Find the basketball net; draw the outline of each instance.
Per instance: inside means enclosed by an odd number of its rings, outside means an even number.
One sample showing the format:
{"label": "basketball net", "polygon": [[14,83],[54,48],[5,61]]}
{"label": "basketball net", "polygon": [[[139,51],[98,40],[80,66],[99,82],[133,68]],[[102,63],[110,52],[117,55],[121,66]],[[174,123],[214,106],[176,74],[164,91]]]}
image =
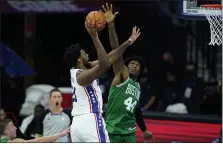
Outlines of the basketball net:
{"label": "basketball net", "polygon": [[[205,11],[205,15],[207,19],[208,20],[210,25],[211,41],[210,40],[209,45],[215,46],[213,45],[217,44],[219,46],[221,45],[223,41],[222,32],[223,27],[222,18],[222,7],[223,6],[215,4],[217,5],[203,5],[201,6],[204,11]],[[220,10],[220,15],[219,13]]]}

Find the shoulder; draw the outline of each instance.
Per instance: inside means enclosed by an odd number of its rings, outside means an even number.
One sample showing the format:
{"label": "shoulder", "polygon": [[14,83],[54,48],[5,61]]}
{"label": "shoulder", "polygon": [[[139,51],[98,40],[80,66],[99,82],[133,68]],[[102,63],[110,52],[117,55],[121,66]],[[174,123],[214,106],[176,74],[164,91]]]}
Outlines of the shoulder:
{"label": "shoulder", "polygon": [[43,120],[48,113],[50,113],[50,110],[48,109],[44,111],[38,118],[38,120],[39,118],[42,122]]}
{"label": "shoulder", "polygon": [[64,114],[67,115],[70,120],[70,125],[72,121],[71,110],[71,109],[63,109]]}
{"label": "shoulder", "polygon": [[80,71],[83,71],[83,69],[77,69],[74,68],[70,69],[71,74],[72,73],[76,73]]}
{"label": "shoulder", "polygon": [[72,108],[65,108],[67,109],[63,109],[63,112],[68,115],[71,115]]}
{"label": "shoulder", "polygon": [[125,85],[126,84],[130,81],[130,80],[129,76],[126,80],[121,83],[117,85],[116,86],[116,87],[120,87]]}
{"label": "shoulder", "polygon": [[70,109],[66,108],[68,109],[63,109],[63,112],[67,114],[70,114],[71,113],[71,109]]}
{"label": "shoulder", "polygon": [[79,69],[71,69],[71,78],[72,78],[76,79],[80,73],[84,71],[85,70]]}
{"label": "shoulder", "polygon": [[70,68],[70,72],[71,76],[74,76],[72,77],[77,76],[77,74],[79,74],[84,70],[80,69],[76,69],[72,68],[71,70]]}
{"label": "shoulder", "polygon": [[26,142],[26,140],[18,138],[17,138],[13,140],[9,140],[8,143],[21,143]]}
{"label": "shoulder", "polygon": [[80,73],[84,71],[85,70],[80,69],[76,72],[76,75],[77,77]]}

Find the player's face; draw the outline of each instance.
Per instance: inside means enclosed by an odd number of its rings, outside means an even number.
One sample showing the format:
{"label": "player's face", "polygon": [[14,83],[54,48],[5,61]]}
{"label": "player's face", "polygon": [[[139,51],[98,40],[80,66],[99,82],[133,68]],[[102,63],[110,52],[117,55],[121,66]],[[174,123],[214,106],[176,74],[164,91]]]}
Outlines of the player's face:
{"label": "player's face", "polygon": [[61,105],[63,98],[61,92],[57,91],[53,92],[52,91],[50,98],[50,102],[51,106],[61,106]]}
{"label": "player's face", "polygon": [[4,120],[6,116],[5,111],[2,109],[0,109],[0,120]]}
{"label": "player's face", "polygon": [[81,53],[81,58],[83,62],[84,63],[88,62],[89,58],[89,56],[82,48]]}
{"label": "player's face", "polygon": [[5,133],[11,137],[12,138],[16,138],[17,134],[16,133],[16,129],[18,129],[14,126],[13,122],[9,122],[11,123],[8,123],[7,127],[6,125]]}
{"label": "player's face", "polygon": [[140,73],[140,63],[138,61],[134,60],[133,60],[129,62],[128,67],[129,72],[131,75],[138,76]]}

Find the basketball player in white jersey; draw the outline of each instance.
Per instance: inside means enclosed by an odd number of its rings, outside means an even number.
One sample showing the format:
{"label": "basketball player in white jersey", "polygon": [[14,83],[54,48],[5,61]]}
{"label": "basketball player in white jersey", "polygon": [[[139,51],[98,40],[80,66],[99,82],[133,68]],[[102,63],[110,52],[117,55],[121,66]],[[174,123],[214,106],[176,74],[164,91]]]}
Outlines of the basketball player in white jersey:
{"label": "basketball player in white jersey", "polygon": [[66,49],[65,55],[65,59],[68,65],[72,67],[70,71],[71,77],[71,83],[73,90],[73,108],[72,113],[73,119],[71,127],[71,138],[72,142],[103,142],[101,143],[109,142],[109,138],[106,129],[105,123],[102,117],[102,107],[103,103],[102,98],[102,93],[98,84],[97,78],[104,74],[109,68],[112,63],[113,63],[121,57],[127,47],[131,45],[138,37],[140,33],[135,26],[134,28],[131,37],[118,48],[111,52],[107,55],[98,37],[97,32],[88,25],[85,24],[85,26],[92,39],[96,49],[97,50],[98,60],[93,62],[89,62],[88,54],[81,48],[79,44],[73,45]]}

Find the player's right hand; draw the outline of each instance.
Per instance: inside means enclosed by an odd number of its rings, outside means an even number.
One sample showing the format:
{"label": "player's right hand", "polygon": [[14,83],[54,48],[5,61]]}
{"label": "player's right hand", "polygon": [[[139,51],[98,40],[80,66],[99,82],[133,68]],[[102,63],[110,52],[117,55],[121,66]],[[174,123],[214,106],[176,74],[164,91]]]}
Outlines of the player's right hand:
{"label": "player's right hand", "polygon": [[119,13],[117,12],[116,11],[113,15],[113,11],[112,4],[110,4],[110,8],[107,2],[105,6],[103,4],[102,6],[104,13],[103,11],[106,20],[108,24],[109,24],[113,23],[115,19],[117,14]]}
{"label": "player's right hand", "polygon": [[90,22],[89,21],[85,21],[85,27],[88,32],[90,35],[90,36],[95,37],[99,36],[98,35],[97,30],[100,26],[100,24],[96,26],[95,27],[95,22],[94,21]]}

